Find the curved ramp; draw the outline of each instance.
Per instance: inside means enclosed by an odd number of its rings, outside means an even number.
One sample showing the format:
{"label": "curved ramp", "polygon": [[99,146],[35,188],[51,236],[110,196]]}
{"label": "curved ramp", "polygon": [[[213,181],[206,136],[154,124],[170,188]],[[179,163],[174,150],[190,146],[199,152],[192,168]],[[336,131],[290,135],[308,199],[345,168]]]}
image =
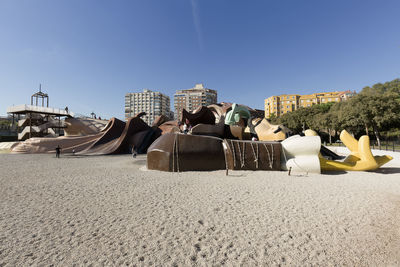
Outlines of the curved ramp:
{"label": "curved ramp", "polygon": [[187,119],[192,127],[200,123],[206,124],[210,124],[214,125],[215,123],[215,116],[213,112],[207,107],[206,106],[202,106],[197,109],[191,113],[187,111],[184,108],[182,111],[182,116],[181,120],[183,124]]}
{"label": "curved ramp", "polygon": [[129,119],[126,123],[122,121],[115,118],[111,118],[111,124],[108,130],[95,142],[91,146],[84,150],[79,153],[85,155],[103,155],[108,154],[129,153],[131,148],[129,140],[131,136],[132,136],[139,132],[148,130],[150,127],[142,120],[138,117],[134,117]]}
{"label": "curved ramp", "polygon": [[[18,144],[12,150],[13,153],[54,153],[57,146],[61,146],[61,153],[72,153],[73,151],[77,154],[82,155],[99,155],[123,153],[129,153],[132,148],[132,144],[131,140],[134,135],[142,131],[146,131],[150,129],[148,125],[138,117],[134,117],[129,119],[126,123],[113,117],[102,131],[94,135],[76,136],[67,136],[51,138],[32,138]],[[145,146],[140,143],[142,150],[148,149],[149,143]],[[145,139],[146,143],[153,141]],[[152,138],[158,137],[157,135],[153,135]]]}
{"label": "curved ramp", "polygon": [[66,118],[64,122],[66,128],[64,128],[64,135],[67,136],[80,136],[96,134],[102,131],[106,127],[109,122],[110,121],[88,118]]}
{"label": "curved ramp", "polygon": [[11,153],[54,153],[57,146],[60,146],[62,150],[62,153],[72,153],[73,151],[78,152],[85,149],[89,146],[99,138],[101,134],[97,134],[95,135],[82,136],[70,137],[64,137],[38,138],[30,138],[23,142],[19,142],[16,146],[12,147]]}

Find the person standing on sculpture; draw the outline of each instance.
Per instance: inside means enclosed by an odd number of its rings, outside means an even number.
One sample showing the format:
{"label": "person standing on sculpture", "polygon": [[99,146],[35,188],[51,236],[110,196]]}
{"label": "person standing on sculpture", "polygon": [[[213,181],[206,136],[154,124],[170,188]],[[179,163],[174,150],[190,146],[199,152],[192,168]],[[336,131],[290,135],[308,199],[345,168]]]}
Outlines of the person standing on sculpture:
{"label": "person standing on sculpture", "polygon": [[187,134],[188,130],[187,124],[185,122],[183,125],[183,133],[186,134]]}
{"label": "person standing on sculpture", "polygon": [[192,126],[191,126],[190,122],[186,117],[185,122],[183,126],[183,132],[186,134],[191,131]]}

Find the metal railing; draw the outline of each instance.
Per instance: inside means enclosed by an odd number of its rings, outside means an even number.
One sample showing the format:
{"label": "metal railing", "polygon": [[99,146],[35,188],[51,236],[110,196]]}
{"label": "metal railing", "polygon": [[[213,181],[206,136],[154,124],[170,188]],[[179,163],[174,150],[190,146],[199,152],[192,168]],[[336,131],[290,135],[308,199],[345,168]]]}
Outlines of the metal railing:
{"label": "metal railing", "polygon": [[[396,137],[397,138],[387,138],[383,136],[382,138],[381,136],[380,148],[377,141],[378,140],[370,139],[370,145],[371,149],[381,150],[397,152],[400,152],[400,138]],[[328,143],[327,145],[332,146],[344,146],[344,145],[340,140],[336,142],[331,144]]]}

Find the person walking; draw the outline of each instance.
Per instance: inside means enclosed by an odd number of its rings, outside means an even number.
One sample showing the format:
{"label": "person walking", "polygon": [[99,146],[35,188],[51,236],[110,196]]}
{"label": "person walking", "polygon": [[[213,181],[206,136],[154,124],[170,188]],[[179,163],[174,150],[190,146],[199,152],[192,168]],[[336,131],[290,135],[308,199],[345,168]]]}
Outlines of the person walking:
{"label": "person walking", "polygon": [[60,158],[61,148],[59,145],[56,147],[56,158]]}

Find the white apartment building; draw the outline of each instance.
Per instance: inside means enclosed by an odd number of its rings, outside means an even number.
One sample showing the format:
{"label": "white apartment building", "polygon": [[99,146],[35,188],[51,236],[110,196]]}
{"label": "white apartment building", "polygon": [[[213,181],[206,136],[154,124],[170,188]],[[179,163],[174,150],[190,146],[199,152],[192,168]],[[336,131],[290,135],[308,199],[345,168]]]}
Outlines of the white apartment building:
{"label": "white apartment building", "polygon": [[132,117],[141,112],[146,112],[146,115],[142,117],[145,122],[151,126],[157,116],[164,115],[171,118],[170,103],[170,97],[159,92],[154,92],[148,89],[144,89],[143,92],[133,93],[127,93],[125,96],[125,119]]}
{"label": "white apartment building", "polygon": [[197,83],[194,88],[181,90],[177,90],[174,95],[174,99],[175,119],[181,119],[182,110],[184,109],[190,112],[196,109],[201,106],[206,106],[217,103],[217,91],[211,89],[205,88],[202,83]]}

